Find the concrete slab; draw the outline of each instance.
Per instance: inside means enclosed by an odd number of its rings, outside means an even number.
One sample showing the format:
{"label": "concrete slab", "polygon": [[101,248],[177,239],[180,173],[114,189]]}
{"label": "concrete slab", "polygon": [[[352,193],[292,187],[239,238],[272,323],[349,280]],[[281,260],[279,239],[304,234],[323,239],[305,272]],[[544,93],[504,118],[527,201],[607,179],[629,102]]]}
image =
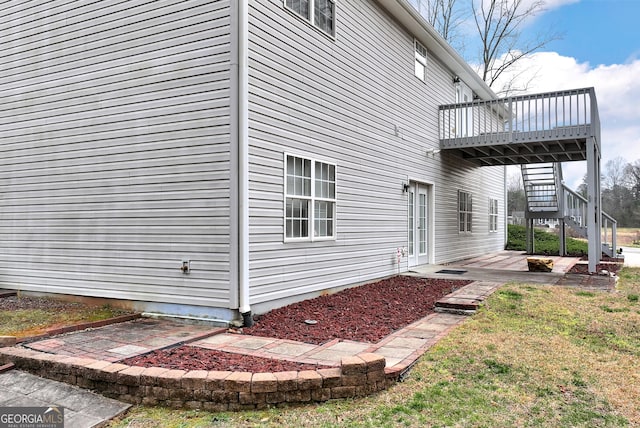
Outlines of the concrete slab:
{"label": "concrete slab", "polygon": [[265,346],[275,342],[277,339],[262,338],[256,337],[247,336],[248,338],[237,341],[230,346],[232,346],[237,348],[250,349],[254,350],[259,349]]}
{"label": "concrete slab", "polygon": [[17,370],[11,370],[0,374],[0,407],[26,407],[35,406],[42,407],[54,405],[65,408],[65,428],[87,428],[105,424],[109,420],[119,415],[128,409],[130,405],[72,386],[63,383],[41,378],[31,374]]}
{"label": "concrete slab", "polygon": [[283,356],[297,357],[313,350],[317,347],[316,346],[307,344],[299,343],[282,343],[275,346],[265,351],[265,352]]}
{"label": "concrete slab", "polygon": [[437,274],[436,271],[441,270],[444,266],[434,265],[424,265],[412,269],[410,273],[420,276],[426,276],[430,278],[453,279],[458,279],[476,281],[483,281],[504,283],[513,281],[525,283],[538,284],[554,284],[565,275],[563,273],[552,272],[546,273],[533,273],[526,271],[516,271],[500,269],[495,269],[471,267],[465,267],[466,273],[459,275]]}
{"label": "concrete slab", "polygon": [[230,343],[236,340],[240,336],[237,334],[218,334],[198,341],[193,343],[194,345],[204,343],[208,344],[215,345]]}
{"label": "concrete slab", "polygon": [[365,343],[351,342],[343,341],[330,346],[324,349],[330,351],[340,353],[346,353],[350,355],[355,355],[359,353],[365,352],[372,344]]}
{"label": "concrete slab", "polygon": [[386,347],[395,348],[403,348],[415,350],[421,348],[427,344],[427,340],[415,338],[399,337],[392,340],[385,344]]}
{"label": "concrete slab", "polygon": [[141,354],[150,351],[150,349],[145,347],[134,345],[124,345],[116,348],[108,349],[107,352],[115,353],[124,356]]}
{"label": "concrete slab", "polygon": [[625,258],[624,260],[625,266],[632,267],[640,267],[640,248],[627,247],[623,247],[623,254]]}
{"label": "concrete slab", "polygon": [[384,346],[373,352],[376,354],[381,355],[387,358],[393,358],[401,360],[407,357],[413,353],[415,349]]}

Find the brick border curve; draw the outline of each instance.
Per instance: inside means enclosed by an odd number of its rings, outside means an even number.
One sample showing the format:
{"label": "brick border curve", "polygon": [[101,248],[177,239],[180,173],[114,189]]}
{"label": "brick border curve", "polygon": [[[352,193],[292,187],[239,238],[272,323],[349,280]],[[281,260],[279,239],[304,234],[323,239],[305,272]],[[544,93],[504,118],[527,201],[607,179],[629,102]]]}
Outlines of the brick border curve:
{"label": "brick border curve", "polygon": [[264,373],[195,370],[189,371],[153,367],[147,368],[114,363],[92,359],[57,355],[16,347],[0,348],[0,363],[13,363],[15,367],[42,377],[78,386],[127,403],[149,405],[161,405],[174,408],[202,409],[212,411],[227,411],[259,409],[283,403],[299,403],[322,402],[333,399],[362,397],[385,389],[397,381],[398,371],[385,371],[385,357],[376,354],[366,353],[342,358],[340,367],[313,370]]}

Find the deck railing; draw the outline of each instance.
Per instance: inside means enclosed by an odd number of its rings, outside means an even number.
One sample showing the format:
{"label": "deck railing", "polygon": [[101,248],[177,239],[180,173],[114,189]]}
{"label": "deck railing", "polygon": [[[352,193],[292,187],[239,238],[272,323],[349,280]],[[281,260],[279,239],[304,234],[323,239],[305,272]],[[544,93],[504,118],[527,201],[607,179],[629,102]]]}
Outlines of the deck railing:
{"label": "deck railing", "polygon": [[[567,187],[563,185],[564,201],[564,217],[569,218],[575,222],[577,226],[586,230],[587,226],[587,208],[588,202],[586,198]],[[603,245],[610,245],[615,253],[617,242],[617,220],[602,210],[602,226],[601,235]]]}
{"label": "deck railing", "polygon": [[570,138],[576,136],[598,136],[600,128],[597,103],[593,87],[581,89],[509,97],[503,99],[452,104],[439,106],[439,124],[440,140],[450,147],[459,145],[504,144],[511,142]]}

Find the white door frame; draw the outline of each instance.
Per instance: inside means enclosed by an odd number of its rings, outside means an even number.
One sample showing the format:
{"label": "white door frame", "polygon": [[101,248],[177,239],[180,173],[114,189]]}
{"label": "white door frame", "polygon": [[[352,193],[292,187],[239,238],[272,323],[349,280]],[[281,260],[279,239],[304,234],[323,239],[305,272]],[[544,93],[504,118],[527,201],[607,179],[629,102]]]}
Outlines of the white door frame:
{"label": "white door frame", "polygon": [[408,238],[407,253],[408,251],[408,266],[410,267],[424,264],[433,263],[433,186],[426,183],[415,181],[410,181],[408,196],[408,216],[407,220]]}

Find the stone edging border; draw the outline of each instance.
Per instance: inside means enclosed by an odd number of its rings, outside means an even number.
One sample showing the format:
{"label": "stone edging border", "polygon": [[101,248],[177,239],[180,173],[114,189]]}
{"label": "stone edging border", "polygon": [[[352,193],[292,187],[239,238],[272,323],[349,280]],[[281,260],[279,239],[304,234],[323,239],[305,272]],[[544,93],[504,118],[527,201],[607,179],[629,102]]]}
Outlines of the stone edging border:
{"label": "stone edging border", "polygon": [[385,389],[397,381],[398,371],[385,371],[385,357],[376,354],[366,353],[342,358],[340,367],[313,370],[264,373],[195,370],[189,371],[160,368],[156,367],[146,368],[85,358],[80,358],[51,354],[18,347],[0,348],[0,364],[14,364],[16,368],[27,371],[39,376],[89,389],[111,398],[132,404],[159,405],[175,408],[203,409],[210,411],[226,411],[260,409],[283,403],[298,403],[323,402],[332,399],[362,397]]}

